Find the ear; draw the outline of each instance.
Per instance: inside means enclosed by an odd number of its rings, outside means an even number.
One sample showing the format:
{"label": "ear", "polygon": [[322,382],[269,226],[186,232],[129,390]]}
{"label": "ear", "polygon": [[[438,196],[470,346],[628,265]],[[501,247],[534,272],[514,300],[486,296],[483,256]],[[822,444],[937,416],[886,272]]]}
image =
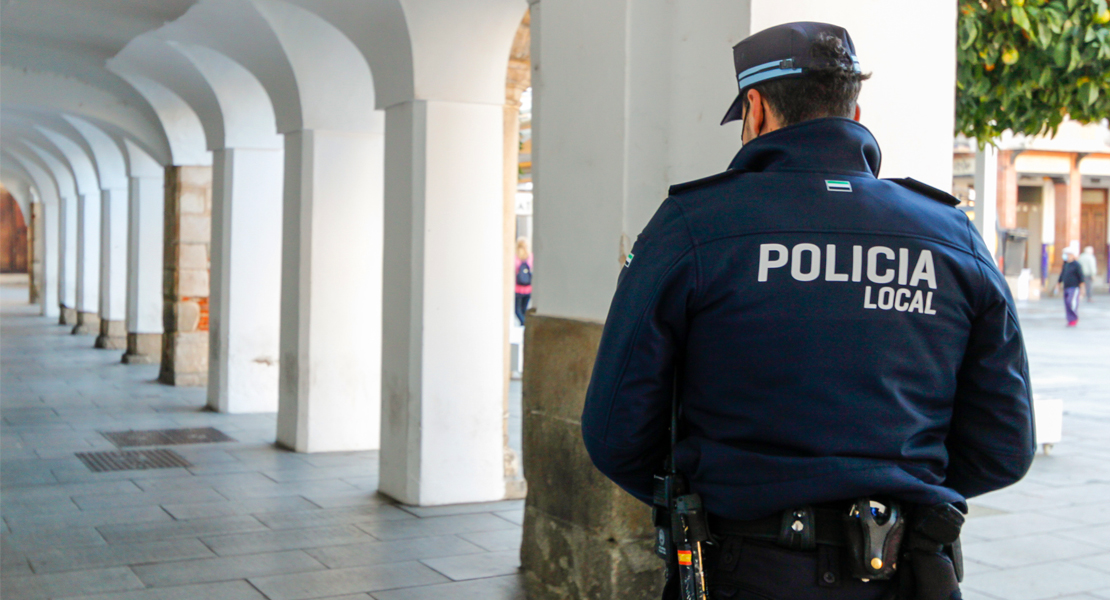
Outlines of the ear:
{"label": "ear", "polygon": [[860,121],[861,114],[861,110],[859,104],[856,104],[854,115],[853,119],[858,122]]}
{"label": "ear", "polygon": [[748,106],[742,138],[743,143],[747,143],[751,140],[759,136],[764,126],[766,117],[762,97],[760,92],[754,89],[749,89],[746,94],[746,98],[748,102]]}

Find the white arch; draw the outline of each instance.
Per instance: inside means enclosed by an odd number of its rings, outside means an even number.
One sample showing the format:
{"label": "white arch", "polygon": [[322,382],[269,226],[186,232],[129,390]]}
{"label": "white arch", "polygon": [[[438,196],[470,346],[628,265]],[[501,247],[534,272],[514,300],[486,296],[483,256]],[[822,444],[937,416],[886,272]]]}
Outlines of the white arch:
{"label": "white arch", "polygon": [[205,136],[207,150],[212,150],[222,147],[225,138],[224,121],[219,103],[208,83],[195,66],[164,40],[158,30],[138,36],[131,40],[123,50],[110,60],[110,69],[125,76],[137,76],[160,84],[184,101],[195,114]]}
{"label": "white arch", "polygon": [[20,169],[9,166],[5,168],[4,172],[0,174],[0,178],[3,182],[5,187],[13,197],[24,217],[24,220],[28,227],[30,226],[30,221],[31,188],[32,186],[30,177]]}
{"label": "white arch", "polygon": [[60,205],[55,181],[43,165],[20,150],[5,146],[3,150],[3,157],[19,167],[33,182],[43,206],[42,246],[43,250],[42,265],[43,273],[41,293],[42,314],[47,317],[57,317],[59,313],[59,287],[58,274],[61,263],[60,248]]}
{"label": "white arch", "polygon": [[115,135],[124,133],[133,137],[138,144],[161,164],[169,164],[171,156],[168,141],[153,110],[144,103],[126,102],[109,92],[72,78],[45,72],[20,69],[4,65],[0,67],[0,78],[4,83],[4,107],[33,112],[67,113],[81,116]]}
{"label": "white arch", "polygon": [[126,342],[128,207],[129,182],[125,157],[119,146],[109,135],[85,120],[69,115],[61,116],[83,138],[97,168],[101,191],[101,211],[99,217],[100,237],[99,260],[100,271],[98,309],[101,325],[96,344],[99,348],[125,348]]}
{"label": "white arch", "polygon": [[369,67],[359,51],[340,31],[316,14],[280,0],[261,2],[250,0],[202,0],[177,20],[158,31],[165,38],[210,48],[225,55],[251,72],[266,90],[273,104],[277,131],[281,133],[311,129],[342,131],[381,131],[373,112],[375,104],[374,89]]}
{"label": "white arch", "polygon": [[100,186],[98,177],[91,158],[81,146],[75,141],[53,129],[40,125],[34,127],[53,144],[65,158],[72,170],[79,195],[95,195],[99,197]]}
{"label": "white arch", "polygon": [[[77,309],[76,281],[77,275],[77,206],[79,197],[74,177],[66,164],[44,147],[24,138],[21,141],[39,161],[52,178],[58,191],[58,206],[59,220],[58,225],[59,253],[58,296],[59,304],[73,312]],[[63,316],[66,324],[76,324],[76,313]]]}
{"label": "white arch", "polygon": [[272,103],[263,86],[251,72],[222,53],[207,47],[169,40],[168,44],[179,52],[194,65],[212,89],[219,104],[223,135],[220,148],[268,148],[277,149],[282,147],[282,139],[276,132],[276,119]]}
{"label": "white arch", "polygon": [[382,132],[382,121],[374,115],[375,97],[373,80],[368,63],[352,42],[332,25],[317,15],[287,2],[277,1],[260,2],[256,0],[254,5],[276,34],[296,74],[301,110],[301,129]]}
{"label": "white arch", "polygon": [[77,324],[73,333],[99,333],[101,218],[101,191],[96,172],[91,159],[79,145],[71,139],[47,127],[36,125],[36,129],[52,143],[64,156],[74,175],[79,195],[77,206],[77,224],[76,257],[77,263],[76,294]]}
{"label": "white arch", "polygon": [[85,141],[93,159],[102,189],[127,188],[127,167],[124,155],[116,141],[110,136],[98,127],[83,119],[72,115],[62,114],[62,118],[81,134]]}
{"label": "white arch", "polygon": [[429,100],[446,100],[500,105],[504,103],[506,73],[512,41],[528,7],[526,0],[490,0],[483,2],[459,2],[455,0],[401,0],[412,42],[414,97]]}
{"label": "white arch", "polygon": [[167,39],[207,47],[225,55],[245,68],[257,77],[272,101],[278,133],[302,129],[300,101],[296,76],[274,32],[249,0],[201,0],[178,19],[164,26],[158,32]]}
{"label": "white arch", "polygon": [[289,4],[296,5],[317,15],[339,31],[355,46],[369,65],[373,78],[376,101],[375,108],[383,109],[414,97],[413,68],[413,47],[406,18],[406,12],[399,0],[369,0],[361,2],[336,2],[328,0],[288,0]]}
{"label": "white arch", "polygon": [[191,106],[175,93],[160,83],[121,67],[117,70],[112,60],[108,60],[108,67],[135,87],[154,108],[167,138],[171,157],[171,165],[211,165],[211,155],[207,150],[205,133],[199,118]]}

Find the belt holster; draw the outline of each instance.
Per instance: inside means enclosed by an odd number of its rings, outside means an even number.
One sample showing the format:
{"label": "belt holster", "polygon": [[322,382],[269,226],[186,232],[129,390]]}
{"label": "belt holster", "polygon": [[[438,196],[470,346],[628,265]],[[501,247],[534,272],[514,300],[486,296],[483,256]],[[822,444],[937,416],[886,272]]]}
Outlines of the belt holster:
{"label": "belt holster", "polygon": [[854,503],[848,515],[844,517],[845,534],[847,541],[849,571],[852,577],[865,581],[874,580],[888,580],[894,577],[905,530],[905,520],[900,504],[894,503],[880,504],[882,511],[875,507],[869,498],[863,498]]}
{"label": "belt holster", "polygon": [[949,600],[959,597],[959,584],[963,578],[963,563],[959,537],[960,530],[965,519],[961,512],[949,503],[916,507],[901,556],[902,563],[907,566],[899,576],[899,600]]}

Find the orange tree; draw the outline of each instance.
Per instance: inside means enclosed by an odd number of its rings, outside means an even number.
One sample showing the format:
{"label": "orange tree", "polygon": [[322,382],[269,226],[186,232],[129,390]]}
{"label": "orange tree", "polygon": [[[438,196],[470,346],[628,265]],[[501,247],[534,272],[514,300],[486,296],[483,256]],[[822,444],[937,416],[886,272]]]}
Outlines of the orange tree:
{"label": "orange tree", "polygon": [[1046,133],[1054,135],[1065,116],[1086,124],[1110,117],[1110,11],[1107,0],[959,0],[956,131],[978,139],[981,144],[992,142],[1005,130],[1031,135]]}

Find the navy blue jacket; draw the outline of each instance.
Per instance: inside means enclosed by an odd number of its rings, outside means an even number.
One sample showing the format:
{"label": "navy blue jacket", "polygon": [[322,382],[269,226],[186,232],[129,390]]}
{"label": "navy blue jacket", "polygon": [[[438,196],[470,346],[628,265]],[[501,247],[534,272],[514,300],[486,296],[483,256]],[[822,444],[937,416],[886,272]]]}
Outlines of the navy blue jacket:
{"label": "navy blue jacket", "polygon": [[712,514],[735,519],[753,519],[799,505],[881,495],[917,503],[955,502],[1012,484],[1027,472],[1035,450],[1027,359],[1014,305],[1005,281],[967,217],[947,202],[952,197],[914,181],[877,180],[881,152],[869,130],[852,120],[833,118],[803,122],[762,136],[745,145],[725,173],[675,187],[638,238],[622,272],[604,330],[581,422],[586,447],[598,469],[637,498],[650,503],[653,479],[668,452],[668,428],[676,364],[683,413],[675,461]]}

